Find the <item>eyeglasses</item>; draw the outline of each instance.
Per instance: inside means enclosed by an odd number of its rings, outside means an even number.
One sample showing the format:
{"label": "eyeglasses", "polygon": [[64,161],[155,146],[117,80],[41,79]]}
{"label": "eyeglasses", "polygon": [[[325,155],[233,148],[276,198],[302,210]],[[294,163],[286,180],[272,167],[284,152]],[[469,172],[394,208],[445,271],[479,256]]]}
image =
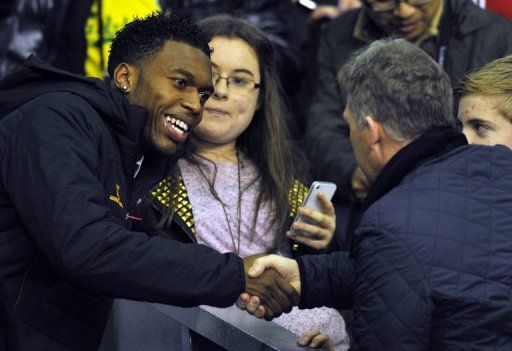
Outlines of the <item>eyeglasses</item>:
{"label": "eyeglasses", "polygon": [[385,12],[392,11],[398,7],[399,3],[404,2],[412,6],[422,6],[428,4],[434,0],[377,0],[371,1],[365,0],[364,3],[365,5],[375,12]]}
{"label": "eyeglasses", "polygon": [[221,79],[225,79],[227,86],[233,93],[245,95],[251,93],[255,89],[260,88],[261,84],[256,83],[255,81],[249,78],[242,77],[238,76],[229,76],[225,77],[217,73],[213,73],[212,76],[214,86],[218,85]]}

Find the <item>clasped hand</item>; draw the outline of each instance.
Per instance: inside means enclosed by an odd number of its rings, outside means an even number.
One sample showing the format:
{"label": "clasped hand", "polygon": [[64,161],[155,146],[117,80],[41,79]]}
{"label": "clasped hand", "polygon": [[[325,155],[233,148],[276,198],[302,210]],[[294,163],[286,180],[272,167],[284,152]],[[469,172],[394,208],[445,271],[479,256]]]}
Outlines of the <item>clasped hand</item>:
{"label": "clasped hand", "polygon": [[260,318],[264,317],[268,321],[282,314],[290,312],[293,306],[298,304],[300,297],[300,276],[297,261],[276,255],[265,256],[262,254],[258,254],[244,258],[244,267],[246,275],[246,292],[241,295],[237,301],[237,306]]}

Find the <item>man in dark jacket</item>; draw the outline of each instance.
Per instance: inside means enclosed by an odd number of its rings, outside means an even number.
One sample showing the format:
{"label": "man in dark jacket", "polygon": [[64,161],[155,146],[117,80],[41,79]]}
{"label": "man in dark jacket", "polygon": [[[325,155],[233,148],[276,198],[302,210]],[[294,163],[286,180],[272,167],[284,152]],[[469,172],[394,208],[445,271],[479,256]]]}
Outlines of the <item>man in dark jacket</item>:
{"label": "man in dark jacket", "polygon": [[[440,0],[378,1],[364,0],[362,8],[345,13],[327,25],[322,34],[318,57],[318,77],[316,82],[315,93],[309,110],[306,134],[306,147],[316,178],[332,181],[338,185],[337,197],[334,202],[337,208],[357,206],[366,194],[367,184],[361,171],[356,165],[348,134],[348,127],[341,117],[344,107],[343,88],[336,84],[336,77],[339,69],[343,66],[354,51],[378,39],[391,35],[405,38],[417,45],[443,66],[453,84],[459,83],[464,77],[465,73],[492,60],[512,53],[512,25],[510,21],[502,17],[483,10],[469,0]],[[340,221],[345,223],[347,219],[338,216]],[[349,246],[346,242],[341,245]]]}
{"label": "man in dark jacket", "polygon": [[301,294],[300,307],[307,308],[326,306],[354,309],[353,332],[353,350],[389,351],[396,350],[512,350],[512,298],[512,151],[501,145],[495,147],[468,145],[464,136],[454,128],[452,113],[452,95],[449,79],[440,66],[416,46],[402,39],[375,41],[342,69],[341,80],[347,91],[347,106],[343,116],[350,128],[350,137],[358,164],[371,185],[363,206],[364,212],[355,233],[351,254],[339,253],[315,257],[307,256],[292,260],[273,255],[255,261],[249,276],[255,276],[266,267],[278,269]]}
{"label": "man in dark jacket", "polygon": [[207,40],[194,24],[180,17],[155,15],[129,24],[116,35],[109,59],[110,86],[99,80],[80,77],[55,69],[32,58],[24,69],[5,78],[0,85],[0,138],[0,275],[6,286],[8,307],[16,319],[22,350],[93,350],[97,348],[110,310],[112,296],[116,297],[188,306],[203,304],[229,306],[243,290],[266,291],[268,301],[279,314],[281,309],[274,300],[293,298],[293,288],[287,284],[276,290],[269,281],[281,278],[276,274],[261,282],[245,278],[244,263],[235,254],[221,254],[205,246],[182,243],[129,230],[130,220],[128,209],[137,163],[144,165],[144,157],[157,154],[172,157],[185,141],[189,130],[199,124],[204,103],[213,90]]}

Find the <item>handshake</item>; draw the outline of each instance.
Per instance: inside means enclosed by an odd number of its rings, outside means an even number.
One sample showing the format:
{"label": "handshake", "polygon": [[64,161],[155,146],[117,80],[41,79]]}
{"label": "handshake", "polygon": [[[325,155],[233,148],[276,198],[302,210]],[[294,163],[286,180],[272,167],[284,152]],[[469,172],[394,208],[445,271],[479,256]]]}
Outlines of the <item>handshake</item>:
{"label": "handshake", "polygon": [[[301,289],[301,284],[299,267],[297,261],[276,255],[257,254],[244,258],[244,265],[246,280],[246,292],[240,295],[236,303],[238,307],[259,318],[264,318],[269,321],[279,316],[283,313],[287,313],[291,311],[293,306],[299,304]],[[301,346],[308,346],[312,348],[321,348],[329,351],[333,351],[334,347],[328,335],[317,330],[302,334],[297,342]]]}
{"label": "handshake", "polygon": [[301,286],[299,268],[295,260],[275,255],[270,255],[258,254],[244,258],[244,267],[246,279],[246,292],[240,295],[236,303],[238,307],[245,310],[259,318],[263,317],[267,320],[271,320],[281,315],[281,314],[290,312],[294,305],[298,305],[300,298]]}

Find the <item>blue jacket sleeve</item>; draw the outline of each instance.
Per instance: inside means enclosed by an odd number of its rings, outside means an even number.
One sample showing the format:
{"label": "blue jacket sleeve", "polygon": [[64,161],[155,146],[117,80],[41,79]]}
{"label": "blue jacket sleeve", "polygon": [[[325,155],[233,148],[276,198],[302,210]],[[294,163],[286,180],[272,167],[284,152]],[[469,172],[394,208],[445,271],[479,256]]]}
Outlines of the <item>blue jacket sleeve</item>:
{"label": "blue jacket sleeve", "polygon": [[349,253],[340,251],[327,255],[305,255],[297,259],[301,278],[301,300],[299,306],[301,308],[313,308],[322,306],[326,306],[341,309],[352,309],[351,292],[353,280],[353,276],[352,263],[349,257]]}
{"label": "blue jacket sleeve", "polygon": [[429,350],[430,323],[432,307],[429,298],[429,293],[424,274],[418,262],[415,257],[401,239],[390,233],[372,228],[365,228],[356,232],[356,240],[353,252],[355,282],[353,294],[354,304],[353,337],[353,350],[385,351],[400,350]]}

